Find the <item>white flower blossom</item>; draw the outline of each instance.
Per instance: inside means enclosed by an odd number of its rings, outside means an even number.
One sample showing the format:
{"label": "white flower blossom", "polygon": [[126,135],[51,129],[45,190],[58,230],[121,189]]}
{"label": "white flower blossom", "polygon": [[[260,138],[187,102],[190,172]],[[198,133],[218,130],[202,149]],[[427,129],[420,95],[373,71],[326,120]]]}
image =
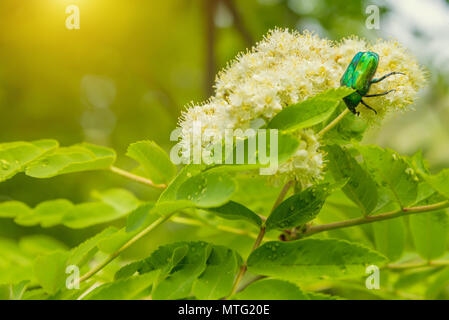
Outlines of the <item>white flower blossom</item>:
{"label": "white flower blossom", "polygon": [[[195,121],[201,124],[201,132],[208,130],[222,132],[226,129],[250,129],[254,123],[267,122],[284,108],[292,104],[297,103],[328,89],[340,86],[340,79],[355,54],[360,51],[373,51],[379,54],[380,58],[376,78],[392,71],[398,71],[406,74],[392,76],[372,86],[370,93],[383,92],[392,89],[397,89],[388,95],[369,99],[369,104],[379,112],[376,121],[390,111],[403,110],[414,102],[418,89],[423,86],[425,79],[424,73],[415,60],[404,48],[394,41],[379,41],[372,45],[361,39],[355,37],[336,42],[321,38],[309,32],[300,33],[281,29],[274,29],[250,51],[238,55],[217,77],[215,86],[216,94],[203,104],[190,106],[182,115],[179,125],[182,129],[182,137],[183,151],[191,148],[192,126]],[[295,154],[285,163],[280,165],[276,175],[290,179],[294,178],[305,188],[321,177],[325,159],[316,134],[310,129],[297,132],[300,144]],[[375,113],[362,106],[357,106],[363,118],[373,121]],[[216,142],[213,137],[203,137],[202,146],[206,149]]]}

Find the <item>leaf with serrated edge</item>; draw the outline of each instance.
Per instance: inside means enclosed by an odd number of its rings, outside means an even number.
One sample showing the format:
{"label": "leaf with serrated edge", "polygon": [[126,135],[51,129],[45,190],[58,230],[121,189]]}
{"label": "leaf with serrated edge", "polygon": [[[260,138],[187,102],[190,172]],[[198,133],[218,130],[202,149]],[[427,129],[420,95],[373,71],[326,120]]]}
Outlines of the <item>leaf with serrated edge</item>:
{"label": "leaf with serrated edge", "polygon": [[267,242],[253,252],[248,259],[248,270],[253,273],[264,275],[287,280],[296,280],[325,277],[336,278],[360,275],[365,273],[365,266],[373,264],[380,265],[385,262],[385,257],[378,253],[372,250],[357,244],[342,240],[330,239],[305,239],[288,242]]}
{"label": "leaf with serrated edge", "polygon": [[306,100],[290,106],[284,109],[273,118],[268,125],[268,128],[284,130],[296,130],[311,127],[320,123],[329,118],[343,98],[353,92],[355,90],[348,88],[343,87],[339,88],[334,88],[312,97]]}

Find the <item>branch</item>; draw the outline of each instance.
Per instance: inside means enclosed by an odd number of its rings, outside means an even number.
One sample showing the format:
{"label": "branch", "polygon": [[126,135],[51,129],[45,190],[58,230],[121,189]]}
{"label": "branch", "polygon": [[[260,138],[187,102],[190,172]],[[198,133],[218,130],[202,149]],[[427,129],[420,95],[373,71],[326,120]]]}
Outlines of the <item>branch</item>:
{"label": "branch", "polygon": [[140,183],[151,186],[156,188],[165,189],[167,186],[164,184],[156,184],[152,181],[151,180],[131,173],[127,171],[121,169],[114,166],[112,166],[108,169],[112,172],[119,175],[134,181]]}
{"label": "branch", "polygon": [[125,250],[137,241],[150,232],[172,217],[175,213],[174,213],[161,217],[155,221],[146,228],[132,238],[123,245],[120,248],[110,255],[101,263],[80,278],[78,282],[82,282],[88,279],[100,271],[117,257]]}
{"label": "branch", "polygon": [[[240,269],[239,273],[233,285],[230,296],[234,295],[237,292],[238,286],[243,277],[247,270],[247,261],[245,261]],[[293,183],[293,181],[288,181],[284,186],[275,202],[275,203],[271,211],[271,214],[283,200],[288,192]],[[264,222],[261,227],[259,233],[255,242],[249,255],[255,251],[260,245],[264,237],[266,229],[265,228],[265,222]]]}
{"label": "branch", "polygon": [[449,265],[449,261],[445,260],[437,260],[435,261],[425,261],[415,262],[396,264],[392,264],[386,265],[387,270],[388,269],[397,270],[410,269],[428,267],[434,267],[447,266]]}
{"label": "branch", "polygon": [[310,226],[303,231],[299,236],[309,236],[318,233],[331,230],[344,228],[371,223],[374,222],[386,220],[417,213],[433,211],[449,207],[449,200],[448,200],[434,204],[423,206],[408,208],[404,208],[399,210],[393,211],[371,216],[366,216],[359,218],[352,219],[343,221],[320,225]]}

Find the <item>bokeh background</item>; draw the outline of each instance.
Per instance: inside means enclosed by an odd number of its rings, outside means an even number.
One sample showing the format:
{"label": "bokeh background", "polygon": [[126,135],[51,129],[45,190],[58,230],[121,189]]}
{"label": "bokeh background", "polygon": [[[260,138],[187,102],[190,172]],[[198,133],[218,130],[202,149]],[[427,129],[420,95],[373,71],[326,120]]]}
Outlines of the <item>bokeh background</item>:
{"label": "bokeh background", "polygon": [[[379,127],[367,132],[364,142],[393,148],[405,154],[411,154],[421,149],[435,171],[449,165],[449,0],[400,0],[388,1],[330,0],[141,0],[0,0],[0,142],[53,138],[65,145],[86,141],[111,147],[118,151],[118,166],[130,169],[134,164],[123,156],[129,143],[150,138],[168,150],[173,142],[168,141],[170,133],[176,126],[181,110],[191,101],[202,101],[212,94],[215,74],[239,52],[251,46],[273,27],[285,27],[301,30],[307,29],[334,40],[353,35],[373,40],[380,38],[396,38],[411,50],[428,70],[429,82],[412,112],[393,115]],[[21,175],[0,184],[0,201],[13,199],[25,202],[32,206],[45,200],[64,198],[77,202],[89,200],[92,190],[124,185],[143,199],[153,199],[157,193],[106,173],[87,173],[56,177],[48,180],[35,180]],[[79,243],[83,238],[101,229],[74,231],[59,227],[45,230],[19,227],[4,218],[0,223],[0,237],[19,238],[28,234],[44,233],[53,235],[69,246]],[[161,242],[175,236],[181,238],[194,234],[195,229],[168,224],[158,235]],[[80,30],[68,30],[65,25],[67,5],[76,4],[80,10]],[[367,6],[375,4],[380,8],[380,26],[379,30],[366,28]]]}

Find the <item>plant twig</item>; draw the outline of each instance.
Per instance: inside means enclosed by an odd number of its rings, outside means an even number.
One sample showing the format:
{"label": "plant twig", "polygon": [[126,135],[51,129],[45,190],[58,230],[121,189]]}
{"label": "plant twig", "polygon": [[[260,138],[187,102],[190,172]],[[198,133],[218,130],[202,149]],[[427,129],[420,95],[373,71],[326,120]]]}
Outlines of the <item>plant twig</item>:
{"label": "plant twig", "polygon": [[344,108],[346,109],[341,113],[330,123],[318,133],[320,137],[321,136],[322,136],[332,129],[334,127],[349,113],[349,109],[348,108]]}
{"label": "plant twig", "polygon": [[434,211],[437,210],[447,208],[449,207],[449,201],[445,201],[434,204],[423,206],[409,208],[405,208],[398,210],[375,215],[371,216],[366,216],[358,218],[342,221],[327,224],[312,226],[310,226],[303,231],[299,236],[309,236],[318,233],[331,230],[361,225],[378,221],[386,220],[408,215],[424,212]]}
{"label": "plant twig", "polygon": [[[239,284],[245,274],[247,270],[247,261],[245,261],[241,267],[238,275],[237,276],[232,288],[230,296],[234,295],[237,292]],[[293,183],[293,181],[288,181],[284,186],[277,198],[271,212],[272,213],[283,200],[288,192]],[[260,245],[264,237],[266,229],[265,226],[265,222],[264,222],[261,227],[259,233],[250,253],[250,254],[256,250]]]}
{"label": "plant twig", "polygon": [[272,213],[282,202],[289,190],[292,185],[293,185],[294,181],[290,181],[286,183],[277,198],[272,208],[270,213]]}
{"label": "plant twig", "polygon": [[111,262],[117,257],[125,250],[135,243],[137,241],[150,232],[172,217],[175,213],[174,213],[161,217],[155,221],[146,228],[132,238],[123,245],[117,250],[106,258],[104,261],[88,272],[81,277],[80,276],[79,282],[83,282],[91,277],[101,270]]}
{"label": "plant twig", "polygon": [[152,181],[151,180],[131,173],[122,169],[118,168],[114,166],[110,166],[110,171],[114,173],[134,181],[140,183],[151,186],[156,188],[165,189],[167,186],[164,184],[156,184]]}
{"label": "plant twig", "polygon": [[412,262],[408,263],[392,264],[387,264],[386,268],[394,270],[411,269],[427,267],[449,266],[449,261],[445,260],[437,260],[435,261],[428,261]]}

